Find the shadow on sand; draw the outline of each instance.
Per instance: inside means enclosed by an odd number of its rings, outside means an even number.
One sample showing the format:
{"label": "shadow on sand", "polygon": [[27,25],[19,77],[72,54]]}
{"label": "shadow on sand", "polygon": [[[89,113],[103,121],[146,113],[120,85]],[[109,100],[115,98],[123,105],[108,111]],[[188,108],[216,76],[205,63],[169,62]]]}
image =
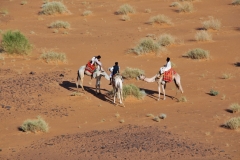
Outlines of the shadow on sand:
{"label": "shadow on sand", "polygon": [[[147,95],[146,96],[156,100],[158,100],[158,91],[155,91],[144,88],[140,88],[140,90],[144,90],[145,91]],[[177,98],[172,96],[166,95],[165,96],[172,99],[173,101],[174,99],[179,100]],[[160,98],[161,101],[163,98],[163,93],[160,94],[161,98],[160,96],[161,100]],[[155,94],[157,95],[154,95]]]}
{"label": "shadow on sand", "polygon": [[105,89],[102,89],[100,90],[106,92],[106,94],[98,93],[95,92],[95,88],[91,87],[85,86],[84,87],[85,92],[81,90],[83,89],[79,86],[80,88],[77,89],[76,84],[76,83],[68,81],[64,81],[60,84],[58,84],[62,87],[70,91],[77,92],[81,91],[79,92],[83,93],[87,92],[89,93],[103,101],[104,101],[108,102],[112,104],[113,100],[112,99],[110,94],[109,96],[109,91]]}

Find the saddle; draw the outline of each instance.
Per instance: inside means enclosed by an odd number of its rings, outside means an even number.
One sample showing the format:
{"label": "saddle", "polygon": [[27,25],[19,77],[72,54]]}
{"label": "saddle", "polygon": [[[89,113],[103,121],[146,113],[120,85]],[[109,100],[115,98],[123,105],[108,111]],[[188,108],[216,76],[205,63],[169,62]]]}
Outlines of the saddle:
{"label": "saddle", "polygon": [[167,82],[171,82],[172,80],[172,78],[173,74],[177,73],[172,69],[169,70],[164,72],[163,77],[163,81]]}
{"label": "saddle", "polygon": [[91,65],[91,61],[89,61],[86,65],[85,71],[87,71],[91,73],[91,74],[95,71],[96,67],[94,63],[94,65]]}

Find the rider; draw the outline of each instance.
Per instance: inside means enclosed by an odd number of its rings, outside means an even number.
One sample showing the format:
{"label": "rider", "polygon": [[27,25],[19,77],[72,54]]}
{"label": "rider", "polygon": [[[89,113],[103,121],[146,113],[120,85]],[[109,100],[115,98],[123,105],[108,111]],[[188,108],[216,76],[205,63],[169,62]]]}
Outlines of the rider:
{"label": "rider", "polygon": [[109,68],[110,73],[111,71],[110,76],[110,81],[109,85],[112,85],[112,81],[115,75],[120,73],[120,67],[118,66],[118,62],[115,62],[115,65],[113,67]]}
{"label": "rider", "polygon": [[102,65],[100,61],[101,57],[99,54],[98,56],[96,56],[92,57],[91,61],[91,65],[94,65],[95,63],[99,65],[101,70]]}
{"label": "rider", "polygon": [[171,64],[170,59],[168,56],[166,60],[167,62],[165,66],[164,64],[164,66],[160,68],[160,73],[161,75],[165,72],[171,69]]}

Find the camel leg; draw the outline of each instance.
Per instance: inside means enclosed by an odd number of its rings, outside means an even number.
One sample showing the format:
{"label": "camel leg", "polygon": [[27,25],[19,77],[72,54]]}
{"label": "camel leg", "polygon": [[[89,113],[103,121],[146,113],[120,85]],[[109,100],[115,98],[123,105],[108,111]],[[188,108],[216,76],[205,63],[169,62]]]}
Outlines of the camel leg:
{"label": "camel leg", "polygon": [[158,83],[158,102],[160,99],[161,87],[160,85],[162,84]]}
{"label": "camel leg", "polygon": [[113,91],[114,93],[113,92],[114,96],[113,103],[115,104],[116,91],[114,87]]}
{"label": "camel leg", "polygon": [[161,85],[163,92],[163,97],[164,95],[163,100],[165,100],[166,99],[165,94],[165,89],[163,84],[161,84]]}

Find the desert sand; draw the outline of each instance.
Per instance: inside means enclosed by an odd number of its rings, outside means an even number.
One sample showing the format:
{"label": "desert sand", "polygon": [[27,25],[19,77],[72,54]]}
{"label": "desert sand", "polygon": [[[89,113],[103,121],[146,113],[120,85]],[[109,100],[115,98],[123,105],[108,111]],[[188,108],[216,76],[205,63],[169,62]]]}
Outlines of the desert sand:
{"label": "desert sand", "polygon": [[[0,14],[0,28],[3,32],[9,30],[20,30],[34,46],[30,56],[7,55],[3,50],[0,54],[4,56],[4,60],[0,60],[0,159],[123,159],[149,159],[160,158],[176,160],[197,159],[222,160],[229,159],[236,160],[240,159],[240,130],[231,130],[223,127],[226,121],[233,117],[239,117],[240,113],[231,113],[228,107],[233,103],[240,103],[240,67],[235,64],[240,62],[240,6],[231,5],[232,0],[202,0],[193,2],[194,9],[192,13],[178,13],[175,7],[169,7],[173,0],[104,0],[100,1],[92,0],[64,0],[63,2],[71,13],[66,14],[46,15],[39,14],[43,1],[35,0],[27,1],[26,5],[21,5],[22,0],[0,0],[0,9],[6,9],[10,12],[6,15]],[[145,91],[148,95],[142,100],[128,98],[124,100],[125,108],[118,105],[112,105],[112,98],[107,95],[112,88],[104,77],[101,82],[102,94],[95,95],[95,80],[90,81],[90,77],[84,77],[85,94],[80,91],[80,96],[71,96],[71,93],[78,91],[75,84],[79,67],[86,64],[95,55],[102,55],[101,61],[105,69],[112,66],[118,61],[122,71],[127,67],[138,68],[144,70],[147,77],[153,77],[164,63],[167,56],[175,64],[174,68],[181,76],[181,81],[184,91],[183,95],[177,94],[174,83],[168,83],[166,90],[166,100],[157,101],[157,83],[146,83],[142,81],[125,79],[123,84],[134,84]],[[169,33],[177,37],[181,43],[167,47],[167,51],[156,54],[152,53],[139,56],[133,53],[126,52],[135,46],[139,40],[150,34],[160,35],[165,33]],[[202,21],[207,20],[209,16],[219,19],[222,25],[219,31],[210,31],[214,40],[210,42],[197,42],[194,38],[196,33],[202,26]],[[32,133],[19,131],[19,126],[27,119],[35,119],[39,114],[50,126],[49,133]],[[40,55],[47,50],[66,53],[68,63],[46,63],[39,59]],[[210,51],[210,60],[197,60],[189,59],[183,56],[187,51],[196,48],[200,48]],[[136,13],[129,15],[131,21],[124,21],[115,13],[121,5],[126,3],[136,8]],[[167,15],[173,22],[172,26],[151,25],[147,23],[148,19],[159,14]],[[60,29],[56,34],[49,26],[52,22],[57,20],[67,21],[72,26],[68,29]],[[158,115],[162,113],[168,115],[166,119],[156,122],[145,114]],[[82,16],[83,10],[90,10],[94,13],[89,16]],[[210,96],[209,92],[213,88],[220,93],[216,96]],[[180,102],[176,100],[182,96],[186,96],[187,102]],[[232,75],[229,79],[222,79],[223,73]],[[151,9],[151,13],[146,13],[145,9]],[[124,119],[124,123],[119,122]],[[120,116],[116,117],[117,112]]]}

